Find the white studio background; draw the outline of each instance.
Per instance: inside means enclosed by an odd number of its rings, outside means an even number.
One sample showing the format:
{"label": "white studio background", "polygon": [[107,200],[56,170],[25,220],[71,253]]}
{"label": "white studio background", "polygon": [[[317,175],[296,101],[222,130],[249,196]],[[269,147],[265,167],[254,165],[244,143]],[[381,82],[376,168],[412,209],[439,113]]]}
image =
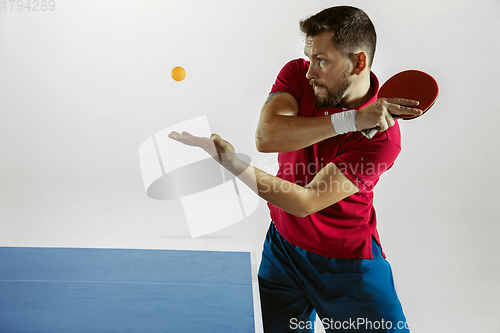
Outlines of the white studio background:
{"label": "white studio background", "polygon": [[[410,68],[430,72],[440,84],[440,97],[427,116],[402,124],[403,149],[393,169],[383,175],[375,193],[382,244],[393,269],[397,289],[413,332],[499,332],[500,309],[498,276],[500,272],[498,208],[500,180],[495,176],[500,167],[496,133],[500,118],[496,100],[500,77],[498,33],[500,29],[500,2],[496,0],[428,0],[297,1],[257,0],[244,2],[232,0],[200,1],[149,0],[81,1],[55,0],[56,10],[36,12],[6,8],[0,9],[0,246],[231,250],[260,252],[270,218],[264,201],[253,215],[233,226],[204,237],[191,239],[179,201],[156,201],[146,196],[139,167],[138,148],[143,141],[165,127],[206,114],[212,130],[231,142],[238,151],[251,156],[256,167],[275,172],[275,155],[257,153],[253,138],[261,107],[279,70],[289,60],[303,56],[303,37],[299,34],[298,21],[329,6],[347,4],[363,8],[374,21],[379,39],[373,70],[382,82],[396,72]],[[171,80],[170,71],[174,66],[184,66],[188,75],[182,83]]]}

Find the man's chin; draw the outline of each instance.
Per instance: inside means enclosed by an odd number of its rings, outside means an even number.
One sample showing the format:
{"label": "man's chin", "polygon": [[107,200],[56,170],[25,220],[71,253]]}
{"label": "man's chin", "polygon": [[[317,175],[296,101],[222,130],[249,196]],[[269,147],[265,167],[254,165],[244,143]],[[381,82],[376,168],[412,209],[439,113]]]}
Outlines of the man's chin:
{"label": "man's chin", "polygon": [[317,101],[318,106],[319,106],[323,108],[329,108],[334,106],[331,106],[327,97],[323,95],[315,93],[316,103]]}
{"label": "man's chin", "polygon": [[317,102],[319,100],[325,100],[325,102],[328,98],[328,94],[326,90],[326,89],[320,87],[314,90],[314,92]]}
{"label": "man's chin", "polygon": [[330,105],[326,100],[322,98],[318,98],[318,96],[316,96],[317,105],[321,108],[330,108],[334,107]]}
{"label": "man's chin", "polygon": [[321,97],[317,95],[314,97],[316,97],[317,105],[322,108],[326,109],[329,108],[339,108],[340,106],[340,101],[333,101],[327,98]]}

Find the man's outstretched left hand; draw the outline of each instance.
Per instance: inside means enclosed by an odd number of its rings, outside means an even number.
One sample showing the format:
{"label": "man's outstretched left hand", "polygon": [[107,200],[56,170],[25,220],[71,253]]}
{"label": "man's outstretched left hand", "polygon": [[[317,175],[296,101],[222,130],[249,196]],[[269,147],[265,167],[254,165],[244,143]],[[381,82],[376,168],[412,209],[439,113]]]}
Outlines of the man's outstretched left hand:
{"label": "man's outstretched left hand", "polygon": [[228,166],[228,165],[235,156],[235,150],[231,144],[223,139],[217,134],[212,134],[210,138],[205,137],[201,137],[195,136],[187,132],[180,133],[173,131],[167,136],[173,139],[184,144],[191,146],[199,147],[206,151],[211,157],[224,166]]}

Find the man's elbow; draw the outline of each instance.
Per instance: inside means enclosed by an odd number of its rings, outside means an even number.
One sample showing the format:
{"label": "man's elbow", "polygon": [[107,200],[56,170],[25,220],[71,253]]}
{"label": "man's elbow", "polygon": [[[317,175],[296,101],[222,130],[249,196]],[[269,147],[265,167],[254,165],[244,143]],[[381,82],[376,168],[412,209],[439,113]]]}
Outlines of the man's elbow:
{"label": "man's elbow", "polygon": [[269,140],[266,140],[266,136],[264,132],[263,134],[262,131],[257,131],[255,137],[256,148],[259,152],[266,153],[273,152],[269,144]]}
{"label": "man's elbow", "polygon": [[319,210],[314,204],[313,202],[308,201],[308,197],[305,197],[299,201],[296,205],[294,205],[293,211],[289,212],[290,214],[300,218],[303,218],[315,213]]}
{"label": "man's elbow", "polygon": [[304,207],[296,207],[293,212],[289,212],[290,214],[300,218],[303,218],[308,216],[312,214],[318,212]]}
{"label": "man's elbow", "polygon": [[298,211],[294,213],[291,214],[293,215],[300,218],[303,218],[308,216],[312,214],[306,211]]}

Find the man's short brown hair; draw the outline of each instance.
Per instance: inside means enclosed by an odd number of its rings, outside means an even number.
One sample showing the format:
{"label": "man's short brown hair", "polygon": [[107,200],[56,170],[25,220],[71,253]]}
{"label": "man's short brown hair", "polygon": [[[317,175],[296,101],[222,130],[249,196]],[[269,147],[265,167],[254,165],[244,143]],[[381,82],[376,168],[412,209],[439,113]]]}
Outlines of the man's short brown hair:
{"label": "man's short brown hair", "polygon": [[368,61],[368,68],[372,64],[376,46],[376,33],[375,28],[369,17],[363,10],[349,6],[336,6],[324,10],[300,22],[300,29],[307,37],[314,36],[327,31],[332,33],[332,42],[336,49],[345,57],[354,53],[355,49],[361,48],[367,53]]}

